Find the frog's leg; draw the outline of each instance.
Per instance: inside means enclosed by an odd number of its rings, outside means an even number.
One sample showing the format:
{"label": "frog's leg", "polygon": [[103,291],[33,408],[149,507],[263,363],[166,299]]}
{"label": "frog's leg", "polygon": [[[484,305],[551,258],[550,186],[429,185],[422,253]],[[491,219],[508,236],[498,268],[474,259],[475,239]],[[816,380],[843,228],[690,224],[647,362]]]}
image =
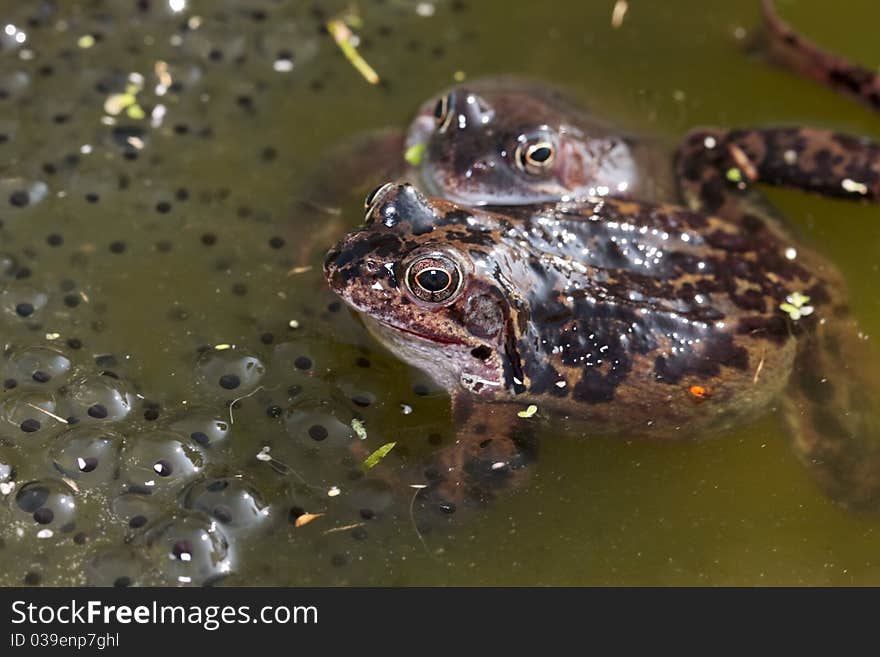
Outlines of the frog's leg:
{"label": "frog's leg", "polygon": [[463,393],[453,398],[453,412],[457,433],[455,443],[433,455],[424,472],[428,484],[421,496],[428,506],[450,513],[463,506],[473,506],[481,504],[498,494],[521,486],[527,477],[528,467],[536,458],[537,441],[534,434],[539,419],[520,417],[525,406],[500,403],[478,403]]}
{"label": "frog's leg", "polygon": [[880,203],[880,145],[867,139],[815,128],[735,129],[734,130],[698,129],[688,135],[676,154],[676,173],[681,194],[685,202],[693,209],[720,215],[733,220],[743,216],[744,206],[760,204],[759,195],[751,184],[759,182],[805,190],[828,196]]}
{"label": "frog's leg", "polygon": [[771,60],[801,75],[818,81],[837,91],[863,102],[875,109],[880,109],[880,76],[874,71],[854,64],[839,56],[824,50],[795,32],[784,22],[780,19],[771,0],[763,0],[763,14],[766,27],[765,32],[766,50]]}
{"label": "frog's leg", "polygon": [[342,206],[356,194],[364,195],[370,190],[383,183],[401,176],[404,170],[404,134],[401,130],[389,129],[366,134],[334,147],[320,159],[312,170],[298,186],[295,207],[295,217],[291,227],[297,234],[296,242],[299,256],[303,259],[325,249],[351,228],[349,217],[343,217]]}
{"label": "frog's leg", "polygon": [[838,309],[837,316],[827,317],[803,346],[796,360],[785,401],[786,418],[791,427],[795,451],[825,491],[834,499],[848,507],[863,509],[880,507],[880,359],[865,335],[860,332],[855,321],[847,317],[844,309]]}

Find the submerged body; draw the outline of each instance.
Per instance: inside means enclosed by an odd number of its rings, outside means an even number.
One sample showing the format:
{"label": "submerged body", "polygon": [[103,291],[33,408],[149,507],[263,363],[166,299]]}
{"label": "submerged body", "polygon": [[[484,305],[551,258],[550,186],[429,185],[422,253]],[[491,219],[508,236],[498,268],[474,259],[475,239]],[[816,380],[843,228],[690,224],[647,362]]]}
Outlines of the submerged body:
{"label": "submerged body", "polygon": [[427,195],[410,185],[386,184],[369,196],[366,227],[342,239],[325,258],[325,273],[332,288],[363,317],[368,328],[398,356],[427,371],[451,393],[458,438],[456,445],[440,453],[427,471],[433,491],[446,507],[468,496],[480,498],[514,479],[534,451],[531,415],[581,419],[593,434],[651,435],[664,438],[705,436],[756,414],[771,401],[782,399],[797,453],[831,495],[858,507],[873,504],[880,492],[876,395],[880,394],[875,357],[847,310],[845,287],[836,268],[790,236],[778,214],[751,185],[757,182],[785,185],[833,196],[873,201],[880,197],[880,148],[870,141],[812,128],[693,131],[672,159],[658,143],[615,132],[542,87],[505,79],[458,87],[425,104],[404,141],[408,174]]}

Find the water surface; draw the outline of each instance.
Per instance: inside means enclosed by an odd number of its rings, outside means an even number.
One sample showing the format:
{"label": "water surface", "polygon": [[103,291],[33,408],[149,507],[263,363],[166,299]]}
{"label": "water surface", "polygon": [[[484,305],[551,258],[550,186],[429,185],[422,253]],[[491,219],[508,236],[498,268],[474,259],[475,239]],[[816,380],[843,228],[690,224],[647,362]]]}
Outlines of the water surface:
{"label": "water surface", "polygon": [[[876,115],[823,89],[768,66],[745,47],[759,16],[755,0],[641,2],[633,0],[621,28],[611,27],[612,1],[515,3],[498,0],[361,1],[362,51],[385,81],[378,88],[366,85],[320,28],[346,2],[190,2],[166,2],[0,3],[0,250],[3,254],[0,321],[6,353],[0,425],[0,461],[15,467],[0,493],[0,583],[7,584],[697,584],[877,584],[880,518],[846,512],[825,499],[790,452],[774,412],[717,439],[674,445],[602,440],[554,429],[544,438],[537,470],[525,489],[461,517],[440,519],[408,513],[412,488],[389,489],[357,476],[359,462],[349,451],[355,417],[366,427],[365,452],[396,439],[385,465],[402,468],[453,435],[447,397],[420,374],[380,349],[323,285],[318,258],[304,259],[296,246],[315,225],[298,203],[307,174],[330,147],[365,130],[405,125],[421,101],[459,78],[516,72],[552,82],[620,126],[674,141],[694,125],[812,124],[879,137]],[[797,231],[840,265],[850,284],[854,309],[869,334],[880,330],[880,297],[876,293],[880,233],[877,209],[771,190]],[[867,0],[828,3],[779,2],[784,17],[827,46],[871,66],[878,65],[873,21],[878,9]],[[358,197],[338,201],[354,226],[360,219]]]}

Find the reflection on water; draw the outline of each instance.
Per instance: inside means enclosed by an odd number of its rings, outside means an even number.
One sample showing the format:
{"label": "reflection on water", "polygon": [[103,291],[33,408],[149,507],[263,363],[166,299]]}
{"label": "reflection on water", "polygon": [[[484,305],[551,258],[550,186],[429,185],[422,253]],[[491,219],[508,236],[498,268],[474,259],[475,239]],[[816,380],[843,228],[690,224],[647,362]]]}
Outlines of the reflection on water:
{"label": "reflection on water", "polygon": [[[361,2],[360,50],[385,81],[372,88],[351,68],[321,26],[346,3],[190,2],[93,5],[4,3],[0,25],[0,319],[4,344],[0,436],[0,583],[35,584],[491,584],[878,583],[875,548],[880,520],[843,512],[821,496],[791,454],[773,413],[716,441],[671,446],[594,439],[557,428],[544,438],[538,470],[526,489],[461,518],[437,517],[409,504],[415,491],[363,474],[358,457],[394,440],[382,467],[399,468],[452,439],[447,398],[419,373],[379,348],[324,286],[317,257],[304,259],[297,248],[312,220],[302,213],[300,181],[330,145],[365,130],[404,124],[423,100],[458,77],[512,72],[532,75],[565,86],[582,102],[621,125],[672,140],[697,123],[743,125],[808,122],[877,136],[875,116],[810,84],[768,67],[739,47],[758,17],[754,1],[632,4],[619,28],[611,27],[613,2],[519,4],[462,0]],[[855,310],[870,332],[880,320],[872,289],[880,240],[876,210],[773,191],[797,228],[841,266],[851,284]],[[784,8],[793,21],[828,45],[869,64],[874,42],[847,22],[803,1]],[[339,199],[352,224],[360,219],[359,198]],[[870,15],[871,2],[858,0],[848,15]]]}

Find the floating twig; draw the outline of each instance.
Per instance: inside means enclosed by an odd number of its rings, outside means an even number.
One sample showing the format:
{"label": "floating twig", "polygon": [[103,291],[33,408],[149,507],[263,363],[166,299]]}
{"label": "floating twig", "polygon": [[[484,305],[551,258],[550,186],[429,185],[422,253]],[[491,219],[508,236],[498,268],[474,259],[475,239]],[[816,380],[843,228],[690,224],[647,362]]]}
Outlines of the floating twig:
{"label": "floating twig", "polygon": [[229,409],[230,425],[234,424],[233,409],[235,404],[254,395],[261,390],[266,389],[261,385],[256,388],[248,394],[241,396],[230,401],[229,405]]}
{"label": "floating twig", "polygon": [[42,413],[64,424],[70,424],[67,420],[36,405],[26,401],[26,405],[32,408],[37,411]]}
{"label": "floating twig", "polygon": [[344,20],[338,18],[329,20],[326,24],[326,28],[344,55],[348,60],[369,84],[375,85],[380,82],[380,77],[376,72],[359,53],[353,42],[354,35]]}

